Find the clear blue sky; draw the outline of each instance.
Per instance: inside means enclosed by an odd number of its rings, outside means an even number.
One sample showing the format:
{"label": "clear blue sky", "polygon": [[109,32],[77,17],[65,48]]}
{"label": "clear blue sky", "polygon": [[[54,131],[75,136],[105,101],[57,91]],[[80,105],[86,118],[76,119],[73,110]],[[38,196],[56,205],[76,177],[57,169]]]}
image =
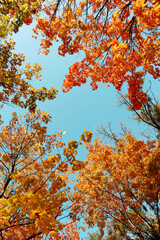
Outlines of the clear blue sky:
{"label": "clear blue sky", "polygon": [[[34,81],[34,86],[38,88],[44,86],[48,88],[54,87],[58,89],[59,93],[54,101],[46,101],[38,106],[41,110],[45,111],[51,115],[53,119],[52,123],[49,124],[48,131],[50,133],[61,130],[62,132],[67,131],[63,138],[66,142],[70,139],[78,140],[84,129],[90,130],[94,133],[95,128],[102,124],[106,124],[111,121],[113,128],[116,132],[120,130],[119,122],[122,121],[130,128],[136,129],[136,124],[130,121],[131,115],[122,107],[118,107],[118,103],[116,97],[116,91],[112,86],[108,88],[101,84],[99,86],[98,90],[92,91],[89,83],[82,86],[73,88],[67,93],[62,93],[62,84],[64,77],[68,72],[69,66],[76,61],[80,60],[82,56],[81,54],[70,56],[62,57],[57,54],[57,45],[53,46],[50,53],[46,56],[38,53],[39,41],[32,38],[31,35],[32,33],[31,26],[25,26],[14,36],[14,40],[17,42],[16,47],[16,52],[22,53],[26,56],[26,61],[32,63],[39,63],[42,67],[42,73],[43,81],[41,82]],[[17,111],[19,115],[27,112],[16,107],[5,106],[5,115],[4,120],[8,121],[13,111]],[[78,153],[82,161],[85,156],[83,151]]]}
{"label": "clear blue sky", "polygon": [[[119,128],[119,121],[128,121],[129,114],[122,108],[117,107],[118,103],[116,97],[116,91],[112,86],[108,88],[103,85],[104,84],[99,84],[98,90],[93,91],[88,80],[88,83],[80,87],[75,87],[67,93],[62,93],[62,83],[65,76],[68,72],[69,66],[71,66],[75,61],[79,61],[83,55],[79,54],[72,56],[68,55],[65,57],[59,56],[57,53],[57,45],[52,47],[50,53],[46,56],[47,55],[38,54],[39,45],[39,41],[31,38],[32,30],[31,26],[25,26],[14,36],[14,40],[17,42],[16,47],[16,51],[24,54],[27,62],[33,63],[39,63],[42,67],[42,76],[43,80],[39,82],[35,80],[32,84],[38,88],[44,86],[48,88],[54,87],[58,89],[59,93],[56,99],[52,101],[46,101],[43,103],[38,103],[40,108],[48,113],[53,117],[53,122],[49,125],[52,130],[58,130],[67,131],[66,135],[67,139],[74,139],[79,138],[80,134],[82,134],[83,130],[86,129],[93,131],[98,126],[106,123],[110,121],[112,122],[114,128]],[[14,108],[10,108],[11,112],[14,111]],[[18,111],[18,108],[15,109]]]}

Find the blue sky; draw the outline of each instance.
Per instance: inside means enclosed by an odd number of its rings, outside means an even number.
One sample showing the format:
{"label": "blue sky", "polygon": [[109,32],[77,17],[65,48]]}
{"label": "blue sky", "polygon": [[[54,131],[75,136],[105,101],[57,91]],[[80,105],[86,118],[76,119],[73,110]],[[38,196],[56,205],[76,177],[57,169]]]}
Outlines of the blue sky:
{"label": "blue sky", "polygon": [[[33,63],[39,63],[42,67],[42,76],[43,80],[39,82],[35,80],[32,84],[38,88],[44,86],[48,88],[54,87],[58,89],[59,92],[56,99],[52,101],[46,101],[43,103],[38,103],[40,108],[50,114],[53,118],[53,122],[49,125],[49,130],[59,130],[66,131],[66,135],[67,139],[78,138],[85,128],[92,131],[98,126],[108,122],[112,122],[114,128],[119,128],[119,121],[128,121],[129,114],[122,107],[118,107],[117,96],[115,89],[112,87],[106,87],[102,84],[99,84],[98,90],[93,91],[88,80],[88,83],[80,87],[75,87],[67,93],[62,93],[62,82],[68,72],[69,67],[76,61],[78,61],[82,58],[82,54],[78,54],[73,56],[68,55],[64,57],[57,55],[57,43],[52,47],[50,53],[47,55],[38,54],[39,45],[39,41],[31,38],[32,30],[31,26],[25,26],[13,37],[17,44],[16,45],[16,51],[24,54],[27,62]],[[14,109],[19,112],[24,112],[16,108]],[[10,111],[14,111],[13,107]]]}

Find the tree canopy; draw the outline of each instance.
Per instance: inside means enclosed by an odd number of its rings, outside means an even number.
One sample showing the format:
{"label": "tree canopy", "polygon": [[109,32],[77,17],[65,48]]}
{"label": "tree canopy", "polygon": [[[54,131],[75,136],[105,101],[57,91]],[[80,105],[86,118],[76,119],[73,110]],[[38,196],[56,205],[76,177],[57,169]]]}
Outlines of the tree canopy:
{"label": "tree canopy", "polygon": [[120,231],[122,239],[130,239],[130,235],[135,239],[159,239],[160,235],[159,230],[160,223],[159,218],[159,193],[160,189],[159,185],[160,173],[159,159],[160,161],[159,145],[159,141],[149,141],[145,142],[141,140],[139,141],[130,135],[128,133],[125,138],[117,143],[117,147],[115,149],[99,140],[97,138],[93,144],[87,144],[88,152],[86,163],[86,167],[79,173],[77,183],[75,183],[75,188],[74,197],[79,200],[75,207],[78,214],[82,214],[86,221],[91,227],[97,224],[99,228],[103,229],[110,222],[110,218],[114,220],[114,229],[110,230],[108,239],[114,239],[112,235],[116,231]]}
{"label": "tree canopy", "polygon": [[143,90],[144,75],[149,74],[154,80],[160,77],[159,65],[160,59],[159,60],[160,42],[159,38],[160,16],[160,8],[159,1],[143,1],[139,0],[125,1],[109,0],[87,1],[64,1],[60,0],[55,3],[51,2],[45,5],[43,9],[45,16],[37,16],[37,25],[34,30],[35,36],[42,35],[41,44],[42,52],[48,53],[50,47],[54,41],[58,41],[60,45],[58,49],[59,54],[63,56],[67,54],[74,54],[80,51],[84,52],[85,56],[83,60],[75,63],[70,67],[69,72],[63,83],[63,91],[67,92],[74,86],[79,86],[87,82],[87,78],[91,79],[91,85],[93,90],[97,89],[99,81],[108,84],[113,84],[117,90],[121,90],[122,85],[126,82],[128,87],[129,100],[135,109],[139,109],[142,103],[147,101],[146,96]]}
{"label": "tree canopy", "polygon": [[[91,233],[88,237],[89,239],[128,240],[160,240],[160,151],[160,110],[159,99],[152,99],[149,92],[145,91],[144,85],[149,77],[151,82],[160,80],[160,0],[86,0],[82,1],[62,0],[51,1],[37,0],[0,0],[0,101],[2,105],[10,103],[26,109],[26,113],[23,117],[14,112],[9,123],[1,127],[0,136],[0,238],[4,240],[16,239],[14,240],[44,239],[81,240],[80,231],[85,230],[84,226],[78,227],[76,221],[83,219],[87,226],[94,229],[95,225],[99,228],[99,232]],[[15,52],[15,43],[12,38],[24,25],[31,26],[34,22],[33,37],[40,39],[40,52],[47,55],[54,42],[58,42],[58,54],[62,56],[71,55],[81,52],[83,53],[83,59],[69,67],[69,72],[64,78],[62,89],[67,93],[73,86],[80,86],[90,80],[93,91],[97,89],[100,82],[108,86],[113,85],[118,91],[122,91],[122,86],[127,86],[127,96],[122,96],[122,101],[135,115],[137,120],[156,130],[156,135],[150,139],[138,139],[125,130],[120,137],[113,132],[104,132],[107,137],[115,141],[113,146],[97,138],[92,141],[92,132],[85,130],[78,141],[70,140],[68,144],[63,142],[62,133],[58,131],[48,135],[47,126],[51,119],[49,115],[38,108],[38,101],[54,100],[58,92],[52,85],[49,90],[44,86],[39,89],[32,84],[35,80],[41,81],[41,67],[38,63],[32,64],[26,63],[24,54]],[[86,160],[80,161],[78,157],[78,147],[83,144],[87,150]],[[71,219],[71,222],[64,223],[64,218]]]}
{"label": "tree canopy", "polygon": [[[0,231],[2,239],[31,239],[35,237],[38,239],[42,239],[41,234],[46,234],[50,233],[53,236],[57,234],[57,230],[62,228],[62,224],[58,221],[64,210],[63,205],[68,199],[68,193],[69,189],[67,185],[68,177],[67,178],[68,165],[67,161],[64,161],[58,150],[64,147],[61,137],[61,133],[50,135],[47,134],[47,129],[45,125],[50,121],[50,116],[38,109],[35,114],[27,114],[21,119],[13,112],[13,117],[7,127],[2,127],[0,135],[1,142],[0,147],[0,156],[1,154],[0,167],[1,173],[0,198],[1,202],[0,207],[1,216],[0,221]],[[58,151],[53,154],[52,148]]]}

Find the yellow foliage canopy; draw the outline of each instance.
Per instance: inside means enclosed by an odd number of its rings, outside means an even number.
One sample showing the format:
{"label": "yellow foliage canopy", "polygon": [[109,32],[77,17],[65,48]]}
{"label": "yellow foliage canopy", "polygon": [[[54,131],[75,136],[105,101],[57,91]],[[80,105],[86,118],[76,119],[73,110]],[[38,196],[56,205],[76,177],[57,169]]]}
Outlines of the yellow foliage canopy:
{"label": "yellow foliage canopy", "polygon": [[68,183],[70,168],[72,164],[69,158],[64,155],[62,150],[65,145],[62,140],[62,136],[61,132],[50,135],[47,134],[47,128],[45,125],[51,120],[49,115],[37,109],[34,114],[28,114],[23,117],[25,118],[19,118],[15,112],[8,126],[2,128],[0,134],[0,207],[0,231],[4,239],[29,239],[29,237],[34,236],[38,239],[43,239],[43,234],[48,235],[51,237],[58,237],[58,233],[62,228],[63,224],[58,220],[68,214],[67,210],[68,208],[63,205],[69,200],[70,189]]}

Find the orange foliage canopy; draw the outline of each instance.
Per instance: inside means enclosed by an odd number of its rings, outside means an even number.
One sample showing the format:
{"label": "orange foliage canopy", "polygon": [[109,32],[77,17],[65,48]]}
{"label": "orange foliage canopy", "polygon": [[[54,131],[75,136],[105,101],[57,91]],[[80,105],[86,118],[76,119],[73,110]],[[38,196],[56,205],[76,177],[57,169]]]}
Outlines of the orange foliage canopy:
{"label": "orange foliage canopy", "polygon": [[[74,157],[74,153],[77,146],[73,140],[70,143],[68,147],[64,148],[65,144],[63,143],[61,133],[56,133],[52,135],[48,135],[46,125],[50,120],[50,116],[44,112],[38,110],[33,114],[28,114],[23,117],[25,118],[18,118],[15,112],[8,126],[2,128],[0,134],[0,218],[0,232],[2,239],[6,239],[10,240],[15,239],[19,240],[36,238],[37,239],[43,239],[44,234],[50,237],[49,239],[53,237],[58,238],[58,232],[62,229],[63,225],[60,220],[64,218],[64,216],[68,216],[68,208],[65,204],[69,199],[70,189],[68,185],[69,172],[69,166],[75,166],[71,161],[70,156],[72,153],[72,158]],[[67,151],[70,155],[66,155]],[[64,150],[64,156],[62,150]]]}
{"label": "orange foliage canopy", "polygon": [[120,90],[125,81],[128,85],[129,98],[135,109],[141,108],[141,101],[146,103],[147,99],[142,89],[144,75],[149,74],[156,80],[160,77],[160,73],[159,69],[160,63],[160,41],[159,37],[160,17],[160,4],[158,0],[150,0],[146,1],[140,0],[133,0],[129,1],[125,0],[86,0],[78,2],[70,0],[66,2],[60,0],[55,3],[51,1],[48,5],[43,5],[43,18],[41,15],[37,17],[37,25],[34,30],[35,37],[40,34],[42,35],[41,46],[45,53],[48,53],[53,41],[59,41],[60,45],[57,52],[64,57],[66,53],[71,54],[77,53],[82,50],[85,55],[83,60],[74,64],[70,67],[69,72],[63,83],[63,91],[67,92],[74,86],[79,86],[86,83],[87,78],[91,78],[91,85],[94,91],[98,86],[98,82],[113,84],[117,90]]}
{"label": "orange foliage canopy", "polygon": [[127,134],[123,141],[119,142],[115,150],[110,146],[103,144],[100,140],[96,139],[93,145],[87,143],[88,152],[88,156],[85,162],[86,165],[83,170],[79,173],[77,182],[75,184],[75,190],[74,194],[76,202],[72,211],[82,215],[90,227],[93,227],[96,223],[101,230],[101,231],[109,225],[110,221],[114,226],[107,239],[114,239],[113,235],[118,229],[121,234],[122,239],[159,239],[160,235],[159,229],[160,225],[159,217],[160,213],[159,203],[160,195],[160,141],[150,141],[146,142],[137,140],[129,134]]}

